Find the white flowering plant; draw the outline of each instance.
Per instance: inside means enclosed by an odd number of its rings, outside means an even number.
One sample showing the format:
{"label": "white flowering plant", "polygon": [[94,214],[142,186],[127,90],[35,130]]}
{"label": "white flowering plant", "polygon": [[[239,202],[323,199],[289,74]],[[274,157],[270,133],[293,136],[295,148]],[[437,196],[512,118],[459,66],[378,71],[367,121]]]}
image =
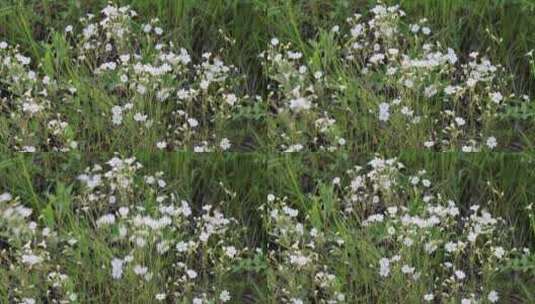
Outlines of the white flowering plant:
{"label": "white flowering plant", "polygon": [[[20,204],[19,198],[6,195],[2,199],[1,217],[2,241],[6,237],[9,267],[1,272],[10,280],[8,301],[21,301],[22,297],[45,297],[50,300],[73,303],[89,301],[89,294],[77,296],[76,287],[95,291],[103,296],[108,288],[116,290],[110,299],[126,301],[133,295],[140,302],[153,301],[154,297],[181,300],[197,298],[206,301],[227,302],[232,296],[225,287],[226,281],[236,275],[235,266],[247,251],[239,240],[241,229],[236,219],[224,216],[218,204],[206,204],[197,210],[175,192],[169,190],[161,172],[143,175],[144,167],[134,158],[123,158],[115,156],[104,165],[95,164],[78,176],[80,186],[72,189],[62,207],[58,203],[45,208],[45,219],[32,219],[33,209]],[[134,293],[128,290],[135,285]]]}
{"label": "white flowering plant", "polygon": [[[5,140],[5,148],[16,151],[28,152],[108,149],[122,146],[131,148],[179,150],[193,150],[201,152],[226,150],[231,147],[229,139],[224,136],[225,128],[230,128],[232,113],[241,112],[243,101],[250,98],[241,94],[239,89],[244,79],[234,66],[226,64],[216,53],[204,52],[197,61],[187,50],[164,38],[158,20],[152,20],[146,24],[139,24],[136,12],[128,6],[118,7],[109,5],[96,15],[90,14],[80,19],[79,25],[56,38],[71,58],[63,60],[71,71],[72,78],[59,77],[52,68],[40,65],[35,68],[31,63],[31,58],[23,55],[18,46],[5,43],[0,51],[2,81],[6,96],[2,96],[3,118],[6,122],[2,127],[2,135]],[[222,139],[229,143],[221,144]]]}
{"label": "white flowering plant", "polygon": [[529,102],[527,95],[517,98],[508,87],[508,75],[501,65],[492,63],[485,55],[475,51],[468,54],[461,54],[433,39],[425,18],[414,24],[405,24],[406,14],[399,6],[376,5],[368,16],[357,14],[347,18],[347,25],[326,31],[322,30],[306,49],[273,38],[261,56],[264,60],[265,72],[271,81],[268,86],[268,101],[273,110],[268,124],[273,132],[269,134],[274,146],[280,150],[288,150],[289,146],[299,144],[307,150],[334,151],[341,149],[368,147],[368,150],[413,148],[446,151],[476,152],[511,145],[516,139],[510,134],[499,131],[500,125],[507,120],[506,113],[516,103]]}
{"label": "white flowering plant", "polygon": [[[108,5],[95,14],[87,14],[61,32],[54,34],[51,42],[42,42],[50,51],[43,59],[29,57],[19,45],[1,41],[0,48],[2,87],[2,118],[1,133],[4,150],[27,152],[116,150],[120,148],[159,150],[192,150],[196,152],[225,151],[229,149],[296,152],[301,151],[333,151],[353,149],[368,151],[409,148],[471,152],[498,149],[508,151],[530,147],[532,127],[528,120],[530,99],[527,94],[515,95],[508,72],[503,66],[490,60],[481,49],[464,54],[436,39],[426,18],[412,24],[401,7],[378,4],[370,9],[370,14],[353,14],[344,25],[336,25],[330,29],[319,28],[314,38],[297,44],[276,38],[265,41],[266,49],[257,56],[263,87],[249,88],[248,74],[223,58],[224,49],[194,53],[170,39],[158,18],[144,19],[132,7]],[[221,33],[230,45],[235,45],[232,39]]]}

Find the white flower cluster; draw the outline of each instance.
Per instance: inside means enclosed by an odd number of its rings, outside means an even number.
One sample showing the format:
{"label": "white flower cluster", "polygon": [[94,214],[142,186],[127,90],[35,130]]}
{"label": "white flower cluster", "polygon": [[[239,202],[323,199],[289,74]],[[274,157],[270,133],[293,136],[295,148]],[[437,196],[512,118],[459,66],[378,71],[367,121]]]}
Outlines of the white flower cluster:
{"label": "white flower cluster", "polygon": [[[83,83],[73,83],[69,80],[56,79],[40,66],[34,71],[29,57],[24,56],[18,47],[3,42],[0,51],[0,76],[6,84],[6,96],[2,98],[0,104],[6,107],[8,126],[15,136],[10,136],[6,146],[15,150],[28,152],[51,151],[67,151],[78,149],[78,140],[98,146],[107,146],[106,142],[130,138],[132,147],[161,147],[164,142],[167,149],[193,149],[199,143],[205,144],[206,151],[231,149],[230,141],[227,137],[223,145],[213,122],[225,122],[232,118],[232,113],[242,106],[242,97],[236,93],[241,77],[233,66],[226,65],[220,58],[211,53],[203,54],[200,62],[194,63],[188,51],[162,39],[162,29],[157,26],[159,20],[153,20],[142,27],[144,35],[139,35],[136,23],[137,13],[129,7],[117,7],[109,5],[97,15],[90,14],[80,19],[81,31],[77,32],[72,26],[65,30],[65,43],[72,43],[73,58],[66,58],[76,71],[91,80]],[[103,135],[103,142],[91,142]],[[156,138],[155,142],[147,142],[148,138]],[[132,138],[132,134],[139,136],[139,140]],[[95,131],[101,135],[94,137]],[[110,117],[103,120],[101,116]]]}
{"label": "white flower cluster", "polygon": [[262,256],[266,255],[272,269],[276,270],[272,283],[268,288],[273,298],[286,303],[304,303],[314,290],[318,291],[318,301],[325,303],[345,303],[346,296],[341,288],[340,279],[335,274],[328,263],[328,259],[324,254],[329,252],[331,258],[342,253],[344,241],[332,235],[328,235],[316,228],[307,221],[301,221],[299,217],[299,210],[287,206],[288,198],[278,198],[271,193],[267,199],[267,203],[260,208],[264,215],[264,220],[271,237],[273,246],[270,246],[264,250],[258,249],[256,254]]}
{"label": "white flower cluster", "polygon": [[8,242],[15,254],[10,261],[11,268],[6,270],[8,275],[20,278],[12,283],[18,295],[26,295],[36,285],[49,284],[39,279],[44,278],[54,283],[56,289],[52,299],[62,303],[76,303],[77,297],[74,287],[79,286],[69,274],[78,267],[96,267],[87,271],[96,276],[95,271],[101,268],[105,270],[104,280],[110,284],[121,281],[146,291],[158,288],[157,299],[189,299],[198,303],[228,302],[232,297],[229,291],[213,285],[213,278],[220,281],[232,274],[232,266],[239,262],[246,252],[237,241],[239,228],[236,220],[224,216],[217,205],[206,204],[199,210],[193,210],[188,202],[169,190],[161,172],[149,175],[141,175],[142,165],[133,158],[123,158],[115,156],[104,165],[94,165],[78,177],[82,185],[72,196],[72,206],[77,217],[74,230],[84,228],[91,237],[90,249],[107,248],[109,254],[90,261],[75,255],[79,241],[84,242],[82,236],[74,237],[71,231],[55,230],[32,221],[32,210],[19,203],[19,199],[5,193],[0,196],[0,230],[11,233]]}
{"label": "white flower cluster", "polygon": [[[261,54],[267,75],[274,81],[268,86],[270,103],[278,109],[272,118],[278,130],[270,137],[283,151],[293,145],[300,144],[316,150],[334,151],[342,147],[336,144],[342,137],[359,145],[370,144],[353,137],[355,133],[368,128],[367,134],[377,134],[382,142],[395,148],[407,147],[408,141],[417,145],[410,148],[431,148],[439,150],[457,150],[473,152],[483,149],[493,150],[499,146],[497,122],[506,104],[514,95],[507,96],[504,92],[508,90],[499,77],[505,77],[501,65],[494,65],[485,57],[476,52],[470,53],[463,62],[452,48],[445,47],[438,41],[432,41],[426,18],[409,26],[410,32],[403,30],[404,11],[397,6],[376,5],[368,19],[357,13],[349,18],[346,33],[337,25],[336,31],[320,32],[319,41],[313,41],[312,47],[328,42],[333,49],[314,49],[310,56],[293,50],[293,46],[273,38],[266,51]],[[316,69],[317,53],[327,52],[331,57],[325,59],[324,71]],[[322,117],[335,117],[327,127],[319,123]],[[372,132],[369,121],[377,121]]]}
{"label": "white flower cluster", "polygon": [[[340,202],[345,203],[345,213],[348,218],[356,217],[360,219],[364,233],[370,235],[382,256],[376,263],[377,274],[383,280],[392,282],[386,286],[409,285],[413,288],[424,288],[430,291],[422,297],[426,301],[440,299],[444,301],[461,297],[468,303],[477,303],[488,294],[492,304],[498,300],[498,294],[492,288],[497,286],[487,286],[488,279],[495,275],[506,264],[508,257],[517,253],[518,249],[507,249],[505,223],[502,219],[493,217],[489,212],[478,205],[472,205],[467,212],[462,212],[454,201],[446,199],[443,194],[433,191],[432,184],[423,170],[412,176],[406,176],[399,170],[405,167],[395,159],[385,160],[376,157],[366,168],[358,167],[348,172],[349,181]],[[413,256],[421,256],[419,261],[412,260]],[[468,279],[473,286],[462,284]],[[470,259],[469,265],[463,262]]]}

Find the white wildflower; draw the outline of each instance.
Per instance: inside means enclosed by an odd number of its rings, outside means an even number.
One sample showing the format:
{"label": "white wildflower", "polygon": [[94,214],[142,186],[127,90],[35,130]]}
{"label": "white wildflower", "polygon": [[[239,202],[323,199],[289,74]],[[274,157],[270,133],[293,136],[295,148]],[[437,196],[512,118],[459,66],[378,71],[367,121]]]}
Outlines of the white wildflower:
{"label": "white wildflower", "polygon": [[232,106],[236,103],[238,99],[235,94],[224,94],[223,97],[224,101],[231,106]]}
{"label": "white wildflower", "polygon": [[191,279],[195,279],[197,276],[197,272],[193,270],[189,269],[186,272],[189,278]]}
{"label": "white wildflower", "polygon": [[388,103],[382,103],[380,104],[379,105],[379,120],[382,121],[388,121],[390,115],[389,110],[390,107]]}
{"label": "white wildflower", "polygon": [[190,127],[194,128],[198,126],[199,122],[194,118],[190,118],[187,120],[189,125],[190,125]]}
{"label": "white wildflower", "polygon": [[490,97],[493,102],[497,104],[499,104],[503,99],[503,97],[501,93],[499,92],[492,92],[491,94],[490,92]]}
{"label": "white wildflower", "polygon": [[33,265],[41,263],[43,260],[43,258],[39,256],[31,254],[25,254],[21,256],[22,263],[26,264],[29,266],[33,266]]}
{"label": "white wildflower", "polygon": [[486,145],[491,149],[493,149],[497,147],[497,141],[495,137],[494,136],[490,136],[486,141]]}
{"label": "white wildflower", "polygon": [[230,149],[231,145],[231,143],[229,139],[225,138],[223,138],[220,143],[220,145],[221,149],[225,151],[229,149]]}
{"label": "white wildflower", "polygon": [[5,192],[1,194],[0,195],[0,203],[3,202],[10,201],[12,199],[12,195],[9,193]]}
{"label": "white wildflower", "polygon": [[226,290],[224,290],[220,293],[219,298],[223,303],[230,301],[231,297],[229,292]]}
{"label": "white wildflower", "polygon": [[96,222],[97,227],[101,227],[105,225],[109,225],[114,224],[116,219],[114,214],[106,214],[97,219]]}
{"label": "white wildflower", "polygon": [[116,258],[113,258],[111,262],[112,268],[112,278],[116,279],[120,279],[122,276],[123,271],[123,267],[124,261],[120,259]]}
{"label": "white wildflower", "polygon": [[390,260],[387,258],[381,258],[379,262],[380,267],[379,272],[379,273],[382,277],[386,277],[389,275],[390,269]]}
{"label": "white wildflower", "polygon": [[488,300],[492,303],[496,303],[499,299],[498,293],[494,290],[493,290],[491,291],[490,291],[487,297]]}
{"label": "white wildflower", "polygon": [[298,97],[300,98],[297,98],[290,100],[290,106],[289,104],[290,109],[296,112],[299,112],[303,110],[308,110],[311,108],[311,104],[309,100],[307,98],[303,97]]}

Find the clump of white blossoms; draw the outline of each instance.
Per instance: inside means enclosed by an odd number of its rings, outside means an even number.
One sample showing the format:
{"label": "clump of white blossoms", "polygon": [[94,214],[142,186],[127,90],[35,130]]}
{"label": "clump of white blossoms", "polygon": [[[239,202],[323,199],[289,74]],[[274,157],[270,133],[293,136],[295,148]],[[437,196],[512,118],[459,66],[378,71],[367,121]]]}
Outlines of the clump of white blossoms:
{"label": "clump of white blossoms", "polygon": [[[3,42],[0,51],[0,76],[6,84],[0,103],[5,110],[1,115],[8,123],[7,127],[13,131],[7,143],[8,147],[20,151],[68,151],[79,148],[77,143],[102,138],[102,142],[90,142],[97,146],[118,138],[131,139],[129,145],[155,148],[156,142],[146,142],[150,138],[157,138],[168,143],[169,149],[192,149],[196,142],[206,141],[212,149],[218,146],[222,138],[218,138],[215,126],[232,119],[234,113],[242,107],[243,96],[237,95],[238,88],[243,78],[234,66],[228,65],[216,54],[204,53],[197,63],[185,49],[165,40],[158,20],[151,20],[140,27],[137,13],[128,6],[120,7],[109,5],[98,14],[89,14],[81,18],[79,24],[71,26],[62,33],[61,41],[70,47],[71,56],[63,59],[78,73],[87,79],[91,86],[59,78],[41,65],[35,67],[31,59],[23,55],[18,47]],[[191,125],[190,121],[197,121],[201,128]]]}
{"label": "clump of white blossoms", "polygon": [[[81,35],[76,35],[78,59],[81,63],[92,63],[96,62],[94,72],[110,83],[106,85],[117,98],[118,105],[112,107],[112,120],[114,124],[125,125],[127,119],[142,122],[141,134],[158,133],[161,142],[164,135],[168,148],[193,148],[193,141],[202,140],[195,137],[209,135],[208,139],[215,148],[219,143],[213,140],[214,131],[206,128],[212,125],[215,120],[225,121],[231,117],[231,113],[240,107],[240,97],[233,92],[240,81],[235,68],[227,65],[218,57],[210,52],[201,55],[202,62],[194,63],[188,51],[162,39],[163,29],[157,26],[159,20],[153,20],[141,26],[146,40],[141,40],[141,47],[154,53],[150,57],[142,56],[133,46],[138,44],[139,34],[134,26],[137,14],[131,8],[108,6],[102,11],[103,19],[96,23],[93,15],[81,19],[84,29]],[[133,105],[134,116],[122,117],[125,102]],[[152,112],[146,112],[147,103],[159,110]],[[117,59],[110,61],[110,55],[114,55]],[[205,113],[198,112],[201,108]],[[202,129],[197,128],[202,123]]]}
{"label": "clump of white blossoms", "polygon": [[36,217],[32,209],[24,205],[19,198],[7,193],[0,195],[0,236],[2,249],[0,253],[3,262],[10,266],[2,269],[2,275],[11,283],[2,290],[9,292],[9,296],[2,297],[14,303],[37,303],[34,298],[39,298],[44,295],[36,293],[36,286],[49,286],[49,290],[53,290],[53,294],[49,295],[49,300],[64,303],[74,303],[77,299],[77,294],[73,284],[73,278],[68,275],[68,271],[63,263],[57,260],[59,252],[69,249],[73,243],[66,236],[59,236],[57,231],[50,227],[46,227],[35,221]]}
{"label": "clump of white blossoms", "polygon": [[[151,175],[142,176],[143,184],[136,183],[138,172],[142,167],[134,158],[125,159],[114,157],[108,163],[108,171],[98,165],[87,169],[79,178],[86,186],[86,192],[79,196],[80,207],[86,212],[100,210],[95,222],[97,231],[104,235],[117,229],[119,233],[109,239],[125,248],[120,252],[116,252],[111,262],[110,277],[119,281],[130,271],[145,282],[165,282],[166,298],[177,299],[192,298],[197,294],[196,290],[204,292],[208,298],[208,291],[215,298],[222,297],[226,299],[231,297],[227,291],[212,290],[208,280],[198,278],[205,273],[221,278],[230,275],[231,265],[239,261],[244,250],[232,244],[238,230],[236,219],[226,217],[213,205],[205,205],[196,216],[187,201],[179,199],[177,194],[167,191],[167,184],[164,180],[161,172]],[[153,201],[153,205],[147,205],[147,201]],[[86,207],[89,200],[92,207]],[[154,263],[153,259],[158,259],[159,263]],[[141,204],[132,204],[137,201]]]}
{"label": "clump of white blossoms", "polygon": [[[343,241],[335,236],[322,231],[306,220],[302,220],[298,210],[288,206],[288,198],[278,198],[270,193],[265,204],[260,207],[265,225],[268,231],[273,245],[263,249],[258,249],[256,254],[263,259],[265,255],[271,269],[275,270],[268,286],[272,298],[285,303],[296,303],[310,297],[314,291],[318,291],[317,300],[322,303],[345,303],[345,295],[342,290],[342,284],[327,261],[343,253]],[[324,255],[329,251],[329,256]]]}
{"label": "clump of white blossoms", "polygon": [[272,145],[283,151],[292,152],[298,151],[294,147],[302,147],[306,150],[310,149],[326,151],[336,151],[345,145],[346,140],[336,128],[336,120],[329,111],[329,103],[321,99],[319,93],[328,90],[331,84],[325,82],[323,71],[311,68],[303,61],[304,57],[303,53],[291,50],[291,44],[281,44],[278,39],[273,38],[269,44],[268,49],[259,56],[263,58],[264,71],[273,82],[268,88],[268,97],[266,101],[273,106],[278,115],[274,119],[274,128],[267,132]]}
{"label": "clump of white blossoms", "polygon": [[[479,205],[472,205],[464,210],[463,205],[453,201],[437,190],[425,170],[415,171],[406,167],[395,158],[387,159],[376,157],[363,166],[356,166],[327,185],[320,181],[319,189],[333,189],[328,195],[308,196],[301,202],[293,202],[289,198],[268,194],[266,203],[260,208],[270,238],[267,248],[257,249],[257,256],[266,256],[270,266],[270,290],[280,302],[299,303],[312,298],[323,303],[358,302],[360,295],[349,292],[355,288],[351,284],[366,286],[366,282],[351,282],[351,273],[365,274],[374,290],[381,285],[380,293],[366,296],[367,301],[377,301],[394,297],[401,302],[446,302],[464,299],[473,303],[498,301],[500,290],[493,278],[508,267],[511,258],[528,256],[530,250],[525,250],[523,254],[509,244],[509,232],[505,220],[493,216],[487,208]],[[299,208],[302,204],[318,207]],[[346,232],[337,236],[336,230]],[[398,286],[407,286],[401,291]]]}
{"label": "clump of white blossoms", "polygon": [[[375,158],[365,167],[358,166],[348,172],[348,178],[340,201],[348,219],[356,217],[362,224],[362,228],[376,247],[381,256],[375,263],[376,275],[388,286],[392,286],[392,292],[397,294],[396,286],[403,284],[415,290],[424,290],[428,292],[420,298],[427,301],[434,300],[446,301],[460,297],[470,298],[475,302],[487,297],[489,293],[493,300],[497,300],[497,292],[492,289],[499,286],[487,285],[506,263],[510,257],[518,254],[518,249],[508,249],[506,224],[503,219],[493,217],[489,211],[479,205],[473,205],[466,211],[461,211],[458,204],[433,189],[433,183],[427,178],[424,169],[411,177],[405,174],[405,166],[395,159],[387,159]],[[469,285],[462,283],[468,280],[472,283]],[[422,257],[414,261],[414,256]],[[387,288],[382,292],[391,292]],[[469,264],[463,262],[470,259]]]}
{"label": "clump of white blossoms", "polygon": [[65,152],[77,149],[78,144],[74,136],[72,127],[69,123],[69,116],[59,111],[57,107],[65,107],[65,98],[71,98],[74,93],[68,85],[59,82],[51,75],[47,75],[34,66],[31,58],[24,56],[18,45],[10,45],[2,41],[0,47],[0,77],[2,81],[2,88],[0,96],[0,119],[5,122],[4,127],[9,132],[2,137],[5,144],[14,151],[33,152],[43,150]]}
{"label": "clump of white blossoms", "polygon": [[[116,293],[119,298],[134,294],[142,298],[148,295],[154,297],[154,290],[158,290],[168,300],[191,300],[202,294],[205,301],[228,302],[233,296],[223,283],[215,285],[214,281],[223,282],[234,275],[234,267],[248,252],[238,242],[242,229],[234,218],[224,216],[218,203],[192,207],[179,193],[169,189],[162,172],[144,174],[145,168],[134,158],[122,158],[116,155],[103,165],[96,164],[88,168],[78,176],[78,184],[70,194],[68,201],[57,203],[62,205],[55,215],[58,221],[77,219],[69,230],[55,224],[51,220],[34,222],[33,209],[24,206],[18,198],[6,193],[0,195],[0,230],[9,233],[8,243],[10,268],[2,272],[13,278],[9,288],[14,300],[34,294],[35,286],[54,285],[54,293],[49,296],[51,300],[63,303],[76,303],[77,295],[76,288],[92,290],[103,284],[116,287],[129,286],[136,291],[127,293]],[[78,246],[85,246],[82,252],[102,252],[96,257],[83,257]],[[70,218],[63,218],[65,212],[71,213]],[[80,236],[72,231],[85,231]]]}
{"label": "clump of white blossoms", "polygon": [[389,104],[385,103],[381,103],[380,105],[379,103],[379,120],[384,122],[388,121],[390,115],[389,110],[390,107]]}
{"label": "clump of white blossoms", "polygon": [[[508,102],[516,99],[504,82],[506,75],[502,66],[491,63],[488,58],[475,52],[462,56],[453,49],[433,40],[425,18],[409,26],[409,32],[404,27],[405,12],[398,6],[385,6],[380,4],[371,9],[369,18],[357,13],[347,19],[347,26],[336,26],[336,30],[320,31],[310,44],[312,50],[309,54],[294,50],[295,46],[274,38],[262,54],[266,73],[270,79],[268,100],[275,111],[273,119],[278,132],[269,139],[279,142],[282,150],[297,142],[314,150],[333,150],[341,147],[327,144],[334,142],[336,137],[347,137],[353,132],[373,133],[386,135],[383,140],[391,140],[394,146],[405,147],[409,141],[419,147],[440,150],[459,150],[470,152],[496,148],[493,138],[500,143],[498,122]],[[311,123],[321,117],[337,117],[328,128],[319,129]],[[317,71],[317,60],[321,60],[323,70]],[[377,121],[371,129],[364,132],[363,127],[369,128],[372,121]]]}

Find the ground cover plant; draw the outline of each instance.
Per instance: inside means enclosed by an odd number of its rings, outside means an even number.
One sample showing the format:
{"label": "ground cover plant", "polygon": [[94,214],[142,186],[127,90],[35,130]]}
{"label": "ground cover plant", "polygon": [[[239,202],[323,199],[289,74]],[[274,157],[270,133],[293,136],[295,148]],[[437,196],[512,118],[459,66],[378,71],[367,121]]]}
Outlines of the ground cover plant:
{"label": "ground cover plant", "polygon": [[361,1],[279,1],[99,0],[53,1],[7,0],[0,3],[0,303],[465,303],[535,303],[535,172],[535,109],[533,99],[535,91],[535,5],[530,1]]}

